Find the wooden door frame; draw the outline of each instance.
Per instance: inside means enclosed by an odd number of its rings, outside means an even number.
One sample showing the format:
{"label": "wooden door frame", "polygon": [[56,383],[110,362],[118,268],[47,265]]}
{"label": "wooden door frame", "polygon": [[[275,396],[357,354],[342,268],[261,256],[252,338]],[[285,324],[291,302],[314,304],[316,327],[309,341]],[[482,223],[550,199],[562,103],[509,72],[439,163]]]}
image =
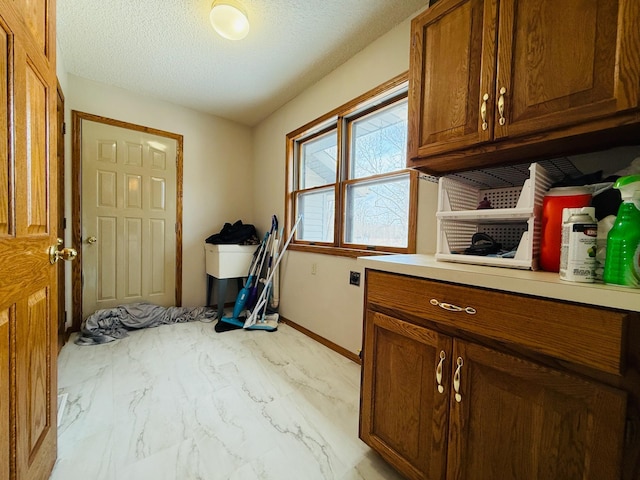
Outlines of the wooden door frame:
{"label": "wooden door frame", "polygon": [[183,135],[87,113],[73,110],[72,115],[72,172],[71,176],[72,186],[72,243],[78,251],[78,256],[72,266],[72,289],[73,317],[71,331],[79,331],[81,327],[83,314],[82,309],[82,206],[82,134],[81,127],[82,121],[86,120],[173,139],[177,142],[176,153],[176,226],[175,231],[176,237],[175,306],[181,306],[182,294],[182,223],[183,201]]}
{"label": "wooden door frame", "polygon": [[[56,121],[58,135],[56,148],[58,164],[57,169],[57,204],[58,208],[57,215],[57,229],[58,237],[63,239],[66,243],[65,233],[66,229],[65,206],[65,188],[64,184],[65,170],[65,140],[66,128],[64,119],[65,113],[65,98],[59,80],[57,83],[57,123]],[[58,323],[64,317],[62,325],[58,324],[58,354],[66,341],[66,311],[65,304],[66,300],[65,287],[65,262],[59,262],[57,268],[59,269],[58,276]]]}

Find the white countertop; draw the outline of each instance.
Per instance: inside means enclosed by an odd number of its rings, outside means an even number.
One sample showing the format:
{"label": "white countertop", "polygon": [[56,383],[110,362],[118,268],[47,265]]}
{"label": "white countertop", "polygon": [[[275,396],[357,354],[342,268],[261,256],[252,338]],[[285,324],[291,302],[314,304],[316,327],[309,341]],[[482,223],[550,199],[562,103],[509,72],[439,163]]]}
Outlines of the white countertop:
{"label": "white countertop", "polygon": [[592,305],[640,312],[640,289],[613,286],[596,283],[592,284],[567,282],[560,280],[557,273],[482,266],[450,262],[436,261],[433,255],[411,254],[389,255],[358,257],[358,263],[365,268],[406,275],[498,290],[515,293],[519,293]]}

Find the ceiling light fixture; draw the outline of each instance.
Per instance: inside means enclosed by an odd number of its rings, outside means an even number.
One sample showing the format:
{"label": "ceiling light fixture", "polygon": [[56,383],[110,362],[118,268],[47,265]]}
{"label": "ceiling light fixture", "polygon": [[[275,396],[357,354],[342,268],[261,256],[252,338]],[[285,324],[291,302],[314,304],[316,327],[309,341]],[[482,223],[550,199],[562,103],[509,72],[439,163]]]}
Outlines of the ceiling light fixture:
{"label": "ceiling light fixture", "polygon": [[249,33],[249,22],[245,11],[240,5],[232,1],[225,0],[223,1],[214,1],[210,13],[210,22],[217,33],[223,37],[232,40],[241,40]]}

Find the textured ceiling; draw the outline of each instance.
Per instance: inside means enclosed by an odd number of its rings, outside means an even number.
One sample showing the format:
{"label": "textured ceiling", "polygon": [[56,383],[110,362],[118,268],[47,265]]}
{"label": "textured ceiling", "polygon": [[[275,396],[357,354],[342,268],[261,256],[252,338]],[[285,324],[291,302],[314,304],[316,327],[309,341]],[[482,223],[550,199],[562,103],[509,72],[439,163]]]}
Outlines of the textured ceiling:
{"label": "textured ceiling", "polygon": [[251,25],[250,33],[243,41],[233,42],[220,37],[212,30],[208,17],[212,0],[57,0],[57,35],[63,64],[68,73],[167,101],[250,125],[254,125],[388,31],[425,6],[428,0],[240,0],[247,11]]}

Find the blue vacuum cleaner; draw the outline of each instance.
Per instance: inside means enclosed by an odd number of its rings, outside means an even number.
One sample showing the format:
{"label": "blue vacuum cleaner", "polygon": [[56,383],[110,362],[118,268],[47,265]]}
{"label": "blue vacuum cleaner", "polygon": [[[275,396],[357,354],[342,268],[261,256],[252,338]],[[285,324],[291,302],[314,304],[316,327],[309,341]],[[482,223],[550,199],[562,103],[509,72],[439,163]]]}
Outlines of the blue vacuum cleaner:
{"label": "blue vacuum cleaner", "polygon": [[[277,229],[277,219],[275,214],[272,219],[272,227],[270,231],[266,232],[262,242],[250,266],[247,279],[242,289],[238,292],[231,317],[226,316],[222,317],[219,321],[237,328],[243,328],[245,321],[240,317],[245,308],[252,307],[251,303],[255,303],[257,296],[257,291],[259,284],[259,277],[263,267],[265,260],[268,255],[273,236],[274,228]],[[216,331],[224,331],[224,328],[219,328],[216,324]]]}

